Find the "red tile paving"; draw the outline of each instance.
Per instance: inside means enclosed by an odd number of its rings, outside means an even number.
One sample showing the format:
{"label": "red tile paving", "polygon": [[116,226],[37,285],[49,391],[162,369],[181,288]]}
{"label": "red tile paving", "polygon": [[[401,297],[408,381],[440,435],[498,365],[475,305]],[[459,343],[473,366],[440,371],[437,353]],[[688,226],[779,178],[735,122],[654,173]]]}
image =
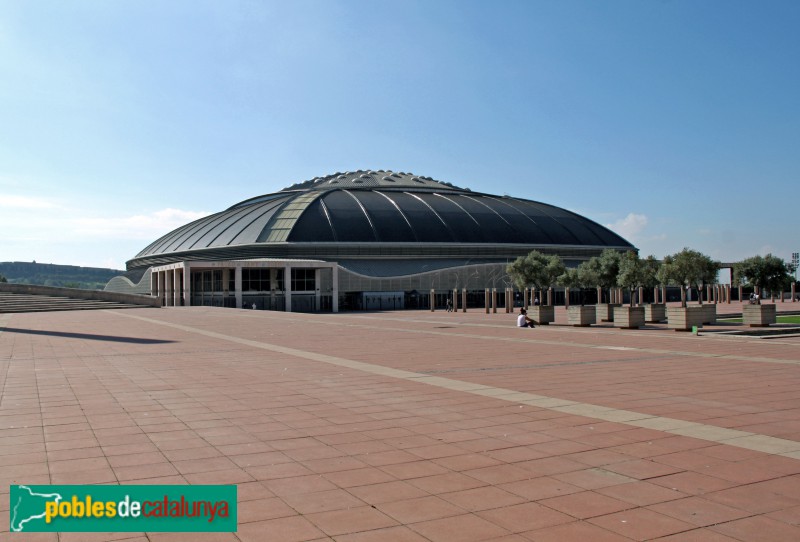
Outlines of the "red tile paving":
{"label": "red tile paving", "polygon": [[[758,339],[719,334],[733,325],[705,327],[698,336],[670,331],[659,325],[625,332],[606,325],[584,329],[555,325],[521,331],[507,314],[406,312],[313,315],[193,308],[179,309],[23,314],[2,317],[9,328],[37,330],[37,334],[0,331],[0,513],[8,513],[8,484],[87,483],[234,483],[239,485],[239,531],[189,536],[181,533],[65,534],[60,540],[389,541],[574,540],[795,541],[800,534],[800,338]],[[799,310],[800,304],[777,303],[779,311]],[[741,310],[734,304],[718,306],[719,313]],[[57,540],[44,532],[25,540]],[[566,322],[563,309],[557,310],[557,324]],[[6,531],[0,539],[16,539]]]}

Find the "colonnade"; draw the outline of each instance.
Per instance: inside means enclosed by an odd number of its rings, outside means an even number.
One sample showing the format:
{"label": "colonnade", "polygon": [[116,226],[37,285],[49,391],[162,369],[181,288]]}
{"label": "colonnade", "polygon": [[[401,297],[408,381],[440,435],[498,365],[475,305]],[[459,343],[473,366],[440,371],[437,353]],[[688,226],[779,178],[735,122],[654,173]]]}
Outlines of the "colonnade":
{"label": "colonnade", "polygon": [[[188,306],[192,304],[191,271],[221,271],[222,290],[218,293],[225,297],[229,296],[230,274],[233,270],[235,308],[248,308],[243,306],[243,287],[242,272],[243,268],[258,269],[283,269],[283,290],[278,294],[284,297],[285,312],[292,312],[292,298],[293,292],[292,269],[313,269],[315,273],[315,283],[316,307],[320,306],[321,269],[332,269],[332,287],[331,294],[332,312],[338,312],[338,265],[334,262],[324,262],[312,260],[265,260],[181,262],[151,268],[151,296],[161,299],[163,307]],[[271,292],[276,289],[273,284],[274,272],[271,272]]]}

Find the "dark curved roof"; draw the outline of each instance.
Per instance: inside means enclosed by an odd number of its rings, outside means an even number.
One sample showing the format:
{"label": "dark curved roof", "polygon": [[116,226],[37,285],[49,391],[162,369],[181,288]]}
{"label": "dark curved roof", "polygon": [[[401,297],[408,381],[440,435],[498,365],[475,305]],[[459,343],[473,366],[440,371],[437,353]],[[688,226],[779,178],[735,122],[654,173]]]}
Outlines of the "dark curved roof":
{"label": "dark curved roof", "polygon": [[409,173],[384,171],[357,171],[331,175],[296,184],[279,192],[256,197],[236,204],[226,210],[192,222],[158,239],[139,253],[135,259],[166,254],[254,244],[317,243],[390,243],[505,244],[634,248],[629,242],[606,228],[584,217],[558,207],[524,199],[479,193]]}

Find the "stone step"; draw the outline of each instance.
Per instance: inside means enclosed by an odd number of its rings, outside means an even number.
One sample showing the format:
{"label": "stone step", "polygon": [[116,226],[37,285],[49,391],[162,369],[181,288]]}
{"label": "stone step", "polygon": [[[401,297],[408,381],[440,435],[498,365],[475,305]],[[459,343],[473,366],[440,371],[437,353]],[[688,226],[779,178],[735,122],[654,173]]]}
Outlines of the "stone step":
{"label": "stone step", "polygon": [[9,293],[10,292],[0,292],[0,313],[47,312],[55,311],[82,310],[119,309],[140,308],[144,305],[139,305],[112,301],[90,300],[56,296]]}

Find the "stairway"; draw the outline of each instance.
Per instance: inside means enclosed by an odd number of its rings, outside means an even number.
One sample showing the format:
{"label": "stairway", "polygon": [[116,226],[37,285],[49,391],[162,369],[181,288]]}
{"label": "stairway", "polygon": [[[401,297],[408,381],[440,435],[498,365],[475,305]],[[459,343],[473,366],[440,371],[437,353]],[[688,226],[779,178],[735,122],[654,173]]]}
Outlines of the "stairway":
{"label": "stairway", "polygon": [[130,304],[111,301],[94,300],[45,295],[38,295],[4,292],[0,292],[0,313],[42,312],[76,310],[119,309],[138,308],[145,307],[145,305]]}

